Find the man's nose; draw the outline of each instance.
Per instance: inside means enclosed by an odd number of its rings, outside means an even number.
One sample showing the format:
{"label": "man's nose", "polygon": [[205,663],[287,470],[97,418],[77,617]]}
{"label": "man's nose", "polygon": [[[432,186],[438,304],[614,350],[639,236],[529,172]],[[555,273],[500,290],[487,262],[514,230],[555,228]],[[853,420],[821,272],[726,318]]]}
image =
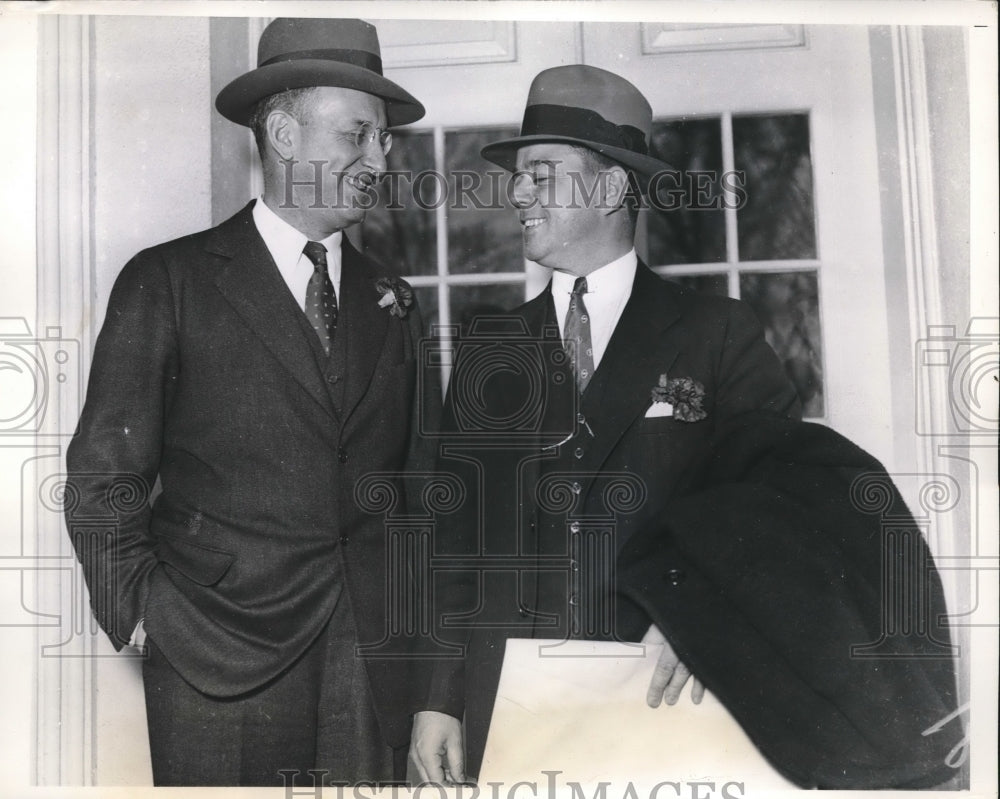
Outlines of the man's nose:
{"label": "man's nose", "polygon": [[380,143],[376,137],[374,140],[365,144],[362,149],[362,158],[361,163],[367,169],[378,174],[386,172],[388,168],[386,155],[383,151]]}
{"label": "man's nose", "polygon": [[528,175],[522,174],[515,174],[513,181],[512,200],[515,206],[519,208],[527,208],[534,204],[536,200],[536,187],[534,182]]}

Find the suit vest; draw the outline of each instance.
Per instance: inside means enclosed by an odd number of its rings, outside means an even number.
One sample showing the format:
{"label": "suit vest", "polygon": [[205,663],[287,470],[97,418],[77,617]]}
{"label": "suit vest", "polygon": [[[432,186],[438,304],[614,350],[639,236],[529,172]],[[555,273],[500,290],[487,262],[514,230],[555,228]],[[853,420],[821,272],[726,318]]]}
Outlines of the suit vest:
{"label": "suit vest", "polygon": [[[601,399],[612,386],[607,385],[608,370],[598,368],[583,394],[576,393],[572,373],[558,383],[567,389],[553,392],[554,413],[548,418],[574,418],[573,433],[555,449],[554,456],[541,461],[534,514],[538,555],[563,559],[566,568],[561,575],[555,570],[539,571],[537,597],[538,610],[559,616],[558,629],[535,625],[535,637],[599,640],[631,639],[635,636],[634,609],[615,592],[615,567],[617,554],[625,543],[615,517],[612,496],[616,490],[626,490],[622,475],[604,473],[595,457],[601,448],[593,446],[601,432]],[[623,610],[630,623],[623,623]]]}

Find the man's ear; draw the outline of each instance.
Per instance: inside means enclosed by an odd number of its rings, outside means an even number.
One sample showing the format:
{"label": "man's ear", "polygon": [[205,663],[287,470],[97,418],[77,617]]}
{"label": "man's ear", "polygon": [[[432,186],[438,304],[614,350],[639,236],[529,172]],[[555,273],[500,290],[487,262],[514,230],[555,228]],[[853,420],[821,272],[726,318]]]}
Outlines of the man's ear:
{"label": "man's ear", "polygon": [[629,188],[629,181],[628,172],[622,167],[616,165],[605,171],[606,179],[600,182],[604,193],[602,208],[605,214],[610,214],[624,207]]}
{"label": "man's ear", "polygon": [[274,110],[269,115],[265,124],[267,143],[270,149],[275,152],[279,159],[287,161],[292,159],[298,143],[299,129],[299,122],[286,112],[281,110]]}

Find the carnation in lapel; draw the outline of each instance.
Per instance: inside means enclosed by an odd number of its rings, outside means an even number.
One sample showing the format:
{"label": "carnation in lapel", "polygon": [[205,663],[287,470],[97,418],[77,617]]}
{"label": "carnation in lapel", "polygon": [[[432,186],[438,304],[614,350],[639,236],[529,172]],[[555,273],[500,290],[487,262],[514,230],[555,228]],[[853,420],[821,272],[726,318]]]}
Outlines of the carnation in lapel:
{"label": "carnation in lapel", "polygon": [[391,277],[383,277],[376,281],[375,286],[380,295],[378,303],[379,307],[389,309],[390,314],[401,319],[405,317],[413,301],[413,295],[412,288],[403,280]]}
{"label": "carnation in lapel", "polygon": [[678,378],[668,379],[665,373],[659,376],[658,384],[651,389],[652,404],[645,414],[645,418],[664,417],[673,417],[682,422],[697,422],[706,418],[707,414],[703,406],[705,395],[704,385],[691,378]]}

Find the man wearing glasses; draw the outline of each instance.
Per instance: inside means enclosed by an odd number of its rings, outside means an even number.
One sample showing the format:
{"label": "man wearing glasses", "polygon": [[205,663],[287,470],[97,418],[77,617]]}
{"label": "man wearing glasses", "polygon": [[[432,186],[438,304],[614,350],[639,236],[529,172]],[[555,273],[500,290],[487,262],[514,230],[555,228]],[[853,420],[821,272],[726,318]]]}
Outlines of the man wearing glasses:
{"label": "man wearing glasses", "polygon": [[[95,352],[86,405],[68,455],[67,521],[72,535],[82,518],[107,518],[109,502],[117,509],[116,523],[89,544],[74,534],[95,614],[116,647],[145,646],[143,670],[154,782],[161,785],[313,785],[308,769],[318,769],[328,781],[390,780],[402,772],[409,732],[407,680],[396,661],[364,661],[355,647],[380,641],[385,622],[385,539],[381,518],[364,513],[355,500],[355,482],[367,472],[398,472],[417,463],[415,362],[421,322],[409,288],[352,248],[342,230],[362,220],[392,141],[388,127],[421,119],[424,106],[382,75],[377,31],[361,20],[279,19],[269,25],[259,42],[258,67],[224,87],[215,102],[220,114],[253,130],[263,166],[264,193],[219,227],[145,250],[129,261],[116,282]],[[113,503],[116,484],[132,479],[150,492],[153,502]]]}

